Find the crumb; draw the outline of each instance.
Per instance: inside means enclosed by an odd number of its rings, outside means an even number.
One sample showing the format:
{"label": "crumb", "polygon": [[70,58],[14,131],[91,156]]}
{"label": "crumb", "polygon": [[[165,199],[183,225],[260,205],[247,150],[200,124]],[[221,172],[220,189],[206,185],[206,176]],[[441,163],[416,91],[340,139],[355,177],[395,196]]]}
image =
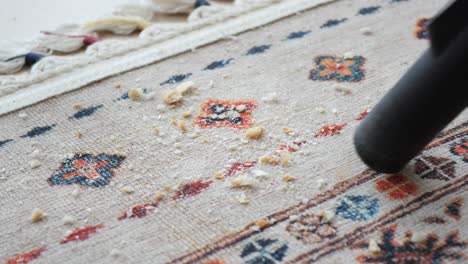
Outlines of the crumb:
{"label": "crumb", "polygon": [[76,131],[75,134],[76,138],[81,139],[82,135],[79,131]]}
{"label": "crumb", "polygon": [[112,258],[116,258],[120,256],[121,254],[119,250],[117,249],[112,249],[109,254]]}
{"label": "crumb", "polygon": [[189,131],[188,130],[184,122],[180,121],[174,121],[174,123],[181,131],[185,133],[185,132]]}
{"label": "crumb", "polygon": [[208,89],[210,89],[214,87],[214,81],[212,80],[210,80],[208,84],[207,90]]}
{"label": "crumb", "polygon": [[323,218],[326,222],[331,222],[333,220],[334,216],[334,214],[330,211],[326,210],[322,210],[319,212],[319,216]]}
{"label": "crumb", "polygon": [[364,27],[359,30],[363,35],[368,35],[366,36],[371,35],[372,35],[372,30],[368,27]]}
{"label": "crumb", "polygon": [[64,219],[62,220],[64,225],[73,225],[75,221],[75,220],[72,216],[68,215],[66,215],[62,218]]}
{"label": "crumb", "polygon": [[355,56],[353,52],[345,52],[343,57],[345,60],[348,59],[353,59]]}
{"label": "crumb", "polygon": [[262,127],[253,127],[255,128],[251,128],[246,131],[246,136],[251,139],[259,139],[262,135],[264,131],[264,128]]}
{"label": "crumb", "polygon": [[72,108],[76,110],[80,110],[81,109],[81,105],[77,103],[76,103],[72,105]]}
{"label": "crumb", "polygon": [[418,232],[414,232],[411,236],[411,242],[417,243],[421,243],[425,241],[426,239],[426,237],[422,234]]}
{"label": "crumb", "polygon": [[270,93],[261,98],[262,101],[268,103],[278,103],[279,101],[279,99],[277,93],[273,92],[275,93]]}
{"label": "crumb", "polygon": [[243,192],[242,194],[241,194],[235,198],[237,199],[237,200],[240,204],[245,205],[250,203],[250,201]]}
{"label": "crumb", "polygon": [[264,229],[270,225],[270,222],[268,220],[264,219],[260,219],[256,221],[255,224],[255,225],[261,229]]}
{"label": "crumb", "polygon": [[287,127],[283,127],[282,130],[285,134],[289,135],[293,135],[295,134],[293,130]]}
{"label": "crumb", "polygon": [[35,149],[31,154],[31,157],[36,159],[40,157],[40,151],[39,149]]}
{"label": "crumb", "polygon": [[164,199],[165,195],[165,193],[160,191],[156,191],[158,192],[155,192],[154,197],[157,202],[162,201]]}
{"label": "crumb", "polygon": [[254,187],[256,184],[257,183],[255,179],[244,174],[234,178],[231,182],[231,187],[233,188],[250,187]]}
{"label": "crumb", "polygon": [[168,185],[165,185],[164,188],[166,191],[171,191],[172,190],[172,186]]}
{"label": "crumb", "polygon": [[374,239],[370,239],[369,242],[368,246],[368,250],[372,253],[377,253],[381,251],[381,250],[377,243]]}
{"label": "crumb", "polygon": [[251,171],[254,176],[259,177],[265,177],[269,175],[268,173],[259,169],[255,169]]}
{"label": "crumb", "polygon": [[223,173],[219,172],[216,172],[214,178],[219,180],[223,180],[224,178],[224,177]]}
{"label": "crumb", "polygon": [[318,187],[320,191],[324,191],[328,185],[329,184],[325,181],[327,180],[322,179],[318,179],[317,181]]}
{"label": "crumb", "polygon": [[285,175],[282,177],[283,181],[287,182],[291,182],[296,180],[296,177],[289,175]]}
{"label": "crumb", "polygon": [[335,90],[342,93],[346,95],[349,94],[353,93],[352,92],[352,90],[348,88],[344,87],[340,85],[336,85],[335,88]]}
{"label": "crumb", "polygon": [[119,83],[115,83],[114,86],[114,88],[118,89],[121,88],[121,84]]}
{"label": "crumb", "polygon": [[278,153],[281,160],[281,165],[284,166],[288,165],[289,163],[292,159],[292,157],[288,150],[283,150]]}
{"label": "crumb", "polygon": [[181,103],[183,99],[183,97],[178,91],[174,90],[169,90],[171,91],[166,91],[163,96],[163,100],[166,104],[171,105],[175,105]]}
{"label": "crumb", "polygon": [[189,111],[186,111],[181,113],[182,118],[185,118],[186,119],[191,117],[192,115],[193,114]]}
{"label": "crumb", "polygon": [[331,111],[332,113],[336,115],[338,112],[339,111],[335,108],[334,107]]}
{"label": "crumb", "polygon": [[41,221],[44,217],[44,213],[40,210],[36,208],[36,209],[33,210],[31,218],[32,222],[35,223]]}
{"label": "crumb", "polygon": [[182,96],[192,92],[194,88],[194,83],[192,81],[188,81],[183,83],[178,86],[177,85],[176,91]]}
{"label": "crumb", "polygon": [[298,219],[299,217],[299,215],[290,215],[289,218],[289,220],[293,221]]}
{"label": "crumb", "polygon": [[131,89],[128,93],[129,97],[132,101],[137,101],[139,99],[140,95],[139,91],[135,89]]}
{"label": "crumb", "polygon": [[30,161],[30,167],[33,169],[40,167],[42,165],[40,161],[36,159],[34,159]]}
{"label": "crumb", "polygon": [[272,165],[279,165],[280,163],[280,162],[277,158],[270,156],[265,156],[260,159],[261,163]]}
{"label": "crumb", "polygon": [[75,196],[75,198],[79,196],[79,189],[77,188],[73,190],[72,193],[71,193],[74,198]]}
{"label": "crumb", "polygon": [[323,114],[325,113],[325,108],[324,108],[320,106],[321,107],[316,107],[315,109],[318,113]]}
{"label": "crumb", "polygon": [[134,193],[134,189],[133,188],[128,186],[123,186],[125,187],[122,187],[121,191],[127,194],[131,194]]}
{"label": "crumb", "polygon": [[25,119],[27,116],[27,114],[25,113],[19,113],[19,115],[18,115],[21,119]]}
{"label": "crumb", "polygon": [[159,129],[157,127],[153,127],[153,134],[157,136],[159,135]]}

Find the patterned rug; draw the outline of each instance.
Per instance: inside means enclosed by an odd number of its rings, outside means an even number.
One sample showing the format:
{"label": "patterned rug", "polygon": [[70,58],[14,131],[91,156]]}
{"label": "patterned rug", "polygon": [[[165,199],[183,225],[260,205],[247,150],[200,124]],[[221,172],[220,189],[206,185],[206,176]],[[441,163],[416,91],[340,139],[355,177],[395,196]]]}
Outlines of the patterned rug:
{"label": "patterned rug", "polygon": [[0,205],[0,261],[8,263],[194,263],[214,264],[235,263],[466,263],[468,259],[467,197],[468,169],[468,111],[464,112],[398,175],[382,175],[367,169],[354,152],[352,138],[355,128],[377,102],[428,46],[426,23],[446,2],[441,0],[389,0],[355,1],[342,0],[310,9],[206,46],[98,81],[76,90],[0,116]]}

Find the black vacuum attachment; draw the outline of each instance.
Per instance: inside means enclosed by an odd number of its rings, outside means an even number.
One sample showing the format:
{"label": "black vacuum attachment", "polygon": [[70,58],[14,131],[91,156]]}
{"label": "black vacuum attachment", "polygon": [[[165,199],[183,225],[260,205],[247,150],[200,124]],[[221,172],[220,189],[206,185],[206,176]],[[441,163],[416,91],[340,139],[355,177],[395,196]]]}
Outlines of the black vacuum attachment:
{"label": "black vacuum attachment", "polygon": [[357,152],[363,161],[372,169],[384,173],[395,173],[401,171],[408,162],[422,151],[429,142],[468,106],[468,0],[458,0],[451,3],[447,8],[432,19],[428,27],[431,46],[406,73],[403,77],[381,100],[364,119],[358,128],[354,136],[354,142]]}

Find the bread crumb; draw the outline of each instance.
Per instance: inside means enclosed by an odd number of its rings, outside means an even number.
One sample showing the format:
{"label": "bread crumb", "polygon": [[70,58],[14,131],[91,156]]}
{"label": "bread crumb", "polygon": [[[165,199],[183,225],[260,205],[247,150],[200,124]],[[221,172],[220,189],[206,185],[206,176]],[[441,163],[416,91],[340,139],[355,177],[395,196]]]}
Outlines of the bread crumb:
{"label": "bread crumb", "polygon": [[299,217],[299,215],[290,215],[289,218],[289,220],[293,221],[298,219]]}
{"label": "bread crumb", "polygon": [[74,198],[75,196],[75,198],[79,196],[79,190],[80,189],[76,188],[71,192],[73,193],[71,193]]}
{"label": "bread crumb", "polygon": [[291,182],[296,180],[296,177],[289,175],[285,175],[282,177],[283,181],[287,182]]}
{"label": "bread crumb", "polygon": [[76,131],[75,134],[76,138],[81,139],[82,135],[79,131]]}
{"label": "bread crumb", "polygon": [[261,163],[272,165],[279,165],[280,163],[280,162],[277,158],[270,156],[265,156],[260,159]]}
{"label": "bread crumb", "polygon": [[251,139],[258,139],[263,135],[264,129],[263,127],[253,127],[255,128],[251,128],[246,131],[246,136]]}
{"label": "bread crumb", "polygon": [[224,174],[221,172],[216,172],[214,178],[219,180],[223,180],[224,178]]}
{"label": "bread crumb", "polygon": [[165,185],[164,188],[166,191],[171,191],[172,190],[172,186],[168,185]]}
{"label": "bread crumb", "polygon": [[165,103],[169,105],[173,105],[181,103],[183,99],[182,95],[177,91],[175,90],[169,90],[171,91],[166,91],[163,96],[163,100]]}
{"label": "bread crumb", "polygon": [[185,95],[192,92],[194,87],[194,83],[192,81],[188,81],[183,83],[178,86],[177,85],[176,91],[181,95]]}
{"label": "bread crumb", "polygon": [[75,223],[75,219],[71,216],[70,215],[66,215],[62,218],[64,219],[62,220],[64,225],[73,225]]}
{"label": "bread crumb", "polygon": [[162,201],[164,199],[165,195],[165,193],[160,191],[156,191],[158,192],[155,192],[154,197],[157,202]]}
{"label": "bread crumb", "polygon": [[26,113],[19,113],[19,115],[18,116],[22,119],[26,119],[27,115]]}
{"label": "bread crumb", "polygon": [[260,220],[256,220],[255,225],[261,229],[264,229],[270,225],[270,222],[268,220],[264,219],[258,219]]}
{"label": "bread crumb", "polygon": [[115,83],[114,86],[114,88],[118,89],[121,88],[121,84],[119,83]]}
{"label": "bread crumb", "polygon": [[72,108],[76,110],[80,110],[81,109],[81,105],[77,103],[76,103],[72,105]]}
{"label": "bread crumb", "polygon": [[122,187],[121,191],[127,194],[131,194],[134,193],[134,189],[132,187],[128,186],[123,186],[125,187]]}
{"label": "bread crumb", "polygon": [[343,57],[345,60],[348,59],[353,59],[355,56],[356,55],[352,52],[345,52]]}
{"label": "bread crumb", "polygon": [[250,203],[250,201],[243,192],[242,194],[241,194],[235,198],[237,199],[237,200],[240,204],[245,205]]}
{"label": "bread crumb", "polygon": [[339,85],[336,85],[335,88],[335,90],[342,93],[346,95],[349,94],[353,93],[352,92],[352,90],[343,86]]}
{"label": "bread crumb", "polygon": [[279,100],[278,96],[276,92],[272,92],[274,93],[270,93],[266,95],[261,98],[262,101],[268,103],[275,103],[279,102]]}
{"label": "bread crumb", "polygon": [[34,159],[30,161],[30,167],[33,169],[40,167],[42,165],[40,161],[36,159]]}
{"label": "bread crumb", "polygon": [[121,254],[121,252],[117,249],[112,249],[109,254],[112,258],[116,258],[120,256]]}
{"label": "bread crumb", "polygon": [[159,134],[159,129],[157,127],[153,127],[153,134],[156,136],[160,135]]}
{"label": "bread crumb", "polygon": [[255,179],[251,177],[249,177],[245,174],[244,174],[234,178],[231,182],[231,187],[233,188],[250,187],[254,187],[256,184],[257,183]]}
{"label": "bread crumb", "polygon": [[293,130],[287,127],[283,127],[282,130],[285,134],[289,135],[293,135],[295,134]]}
{"label": "bread crumb", "polygon": [[326,112],[325,108],[321,107],[321,106],[317,107],[315,109],[318,113],[323,114]]}
{"label": "bread crumb", "polygon": [[40,157],[40,151],[39,149],[35,149],[31,154],[31,157],[36,159]]}
{"label": "bread crumb", "polygon": [[328,184],[325,179],[318,179],[317,181],[318,187],[320,191],[324,191],[327,188]]}
{"label": "bread crumb", "polygon": [[132,101],[137,101],[139,99],[140,95],[139,91],[135,89],[131,89],[128,93],[129,97]]}
{"label": "bread crumb", "polygon": [[334,213],[330,211],[326,210],[322,210],[319,212],[319,216],[321,216],[325,221],[326,222],[330,222],[332,221],[334,217]]}
{"label": "bread crumb", "polygon": [[33,210],[31,218],[32,222],[35,223],[40,221],[44,218],[44,214],[41,210],[36,208],[36,209]]}
{"label": "bread crumb", "polygon": [[183,132],[184,132],[184,133],[188,131],[188,130],[184,122],[180,121],[176,120],[178,121],[174,121],[175,125]]}
{"label": "bread crumb", "polygon": [[381,250],[377,243],[374,239],[370,239],[369,242],[368,246],[368,250],[372,253],[377,253],[381,251]]}
{"label": "bread crumb", "polygon": [[259,169],[255,169],[251,171],[254,176],[257,177],[265,177],[269,175],[268,173]]}
{"label": "bread crumb", "polygon": [[411,242],[417,243],[421,243],[425,241],[426,241],[426,235],[425,237],[422,233],[416,232],[414,232],[411,236]]}
{"label": "bread crumb", "polygon": [[372,31],[371,28],[367,27],[364,27],[359,30],[363,35],[368,35],[366,36],[371,35],[372,35]]}
{"label": "bread crumb", "polygon": [[278,154],[281,160],[281,165],[284,166],[288,165],[289,163],[292,159],[292,157],[289,151],[285,150],[283,150],[278,153]]}
{"label": "bread crumb", "polygon": [[181,113],[182,118],[185,118],[186,119],[191,117],[192,115],[193,114],[189,111],[186,111]]}

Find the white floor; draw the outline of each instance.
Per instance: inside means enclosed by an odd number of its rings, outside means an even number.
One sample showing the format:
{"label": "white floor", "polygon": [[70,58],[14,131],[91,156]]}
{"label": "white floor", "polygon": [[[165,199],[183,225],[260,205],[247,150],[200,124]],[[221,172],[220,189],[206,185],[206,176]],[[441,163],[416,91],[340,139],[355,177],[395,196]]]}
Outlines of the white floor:
{"label": "white floor", "polygon": [[131,3],[139,2],[139,0],[1,0],[0,17],[0,40],[17,40],[30,39],[41,30],[51,30],[62,23],[67,22],[83,23],[89,20],[110,12],[113,6],[123,3]]}

